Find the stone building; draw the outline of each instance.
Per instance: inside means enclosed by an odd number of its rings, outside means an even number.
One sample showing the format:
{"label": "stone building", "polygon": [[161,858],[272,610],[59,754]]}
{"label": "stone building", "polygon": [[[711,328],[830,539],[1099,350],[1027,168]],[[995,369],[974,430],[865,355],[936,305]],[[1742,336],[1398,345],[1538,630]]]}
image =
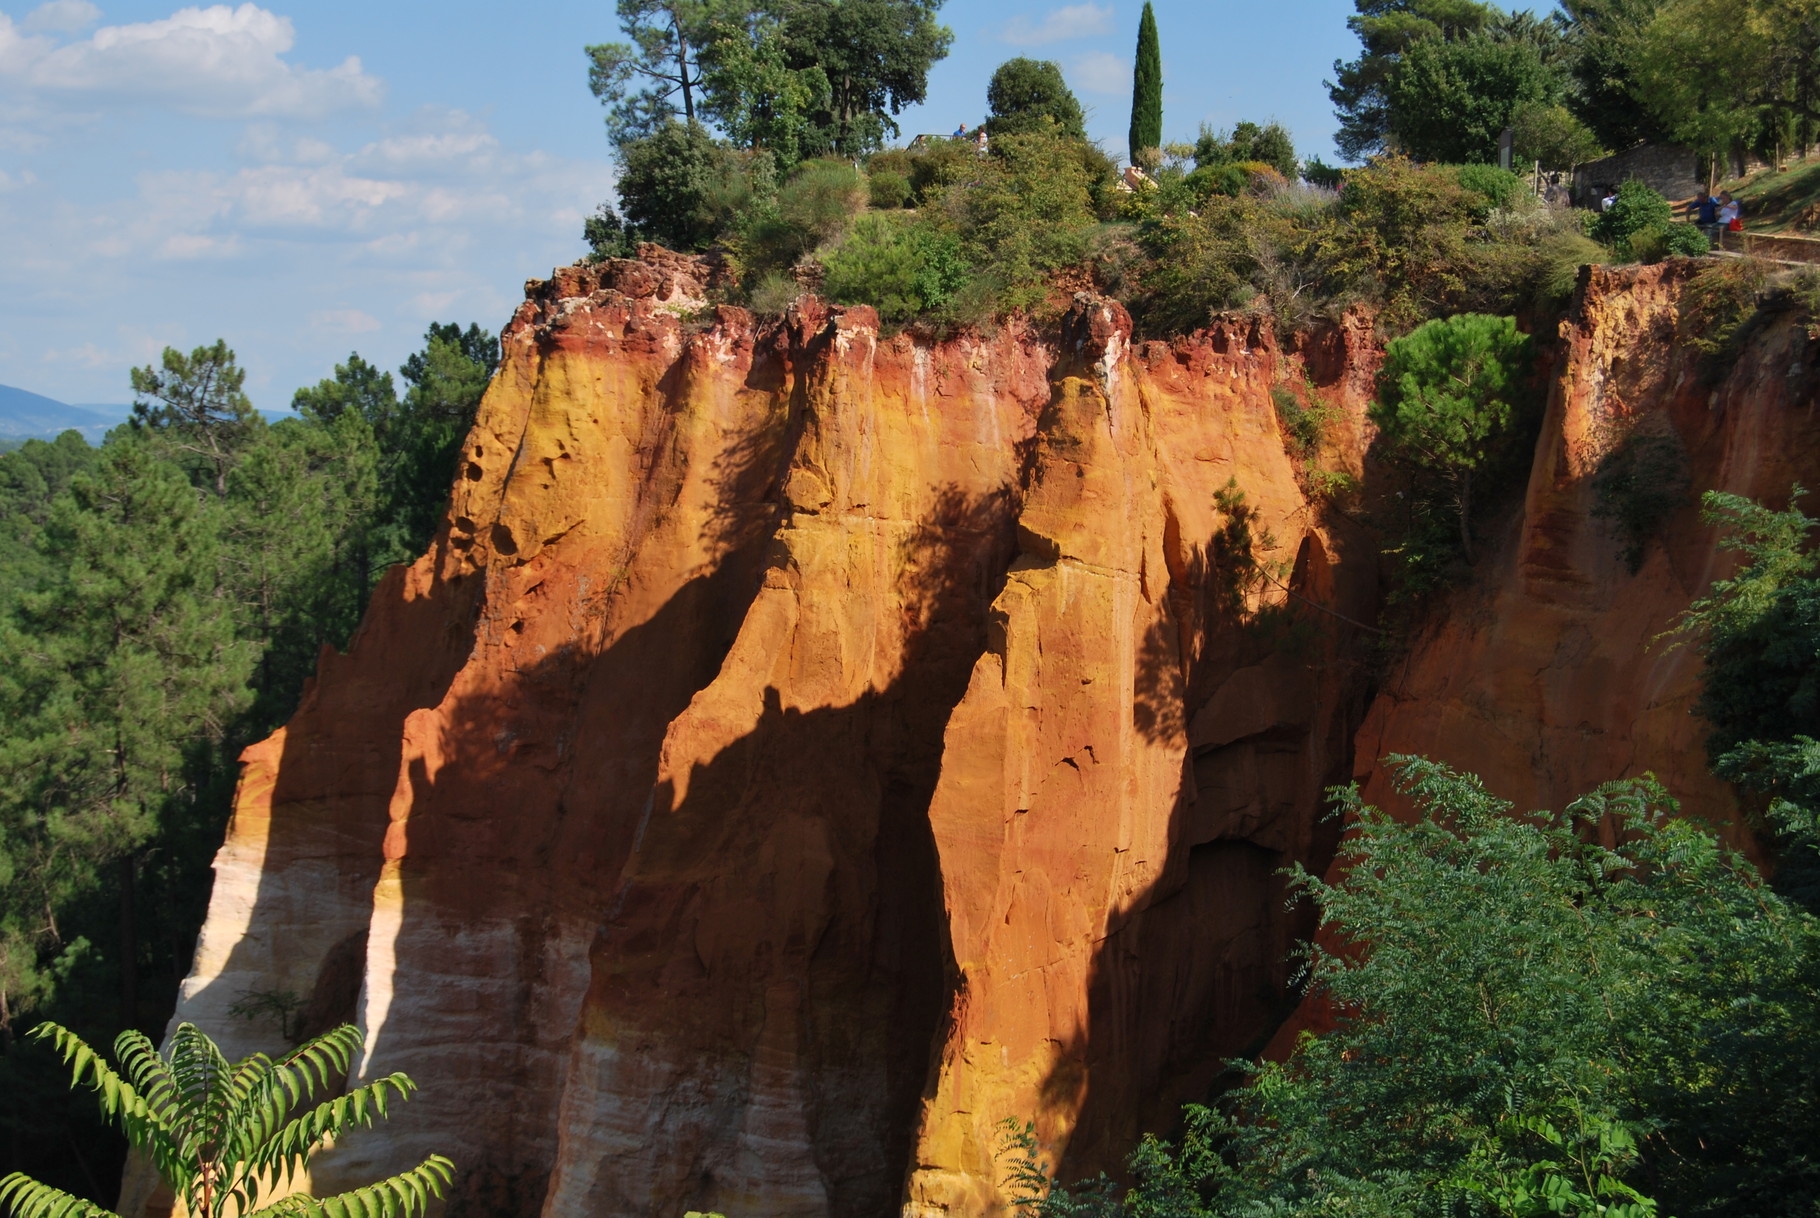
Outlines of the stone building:
{"label": "stone building", "polygon": [[1610,156],[1582,164],[1575,169],[1572,196],[1575,206],[1596,208],[1604,188],[1616,186],[1627,180],[1638,179],[1675,201],[1691,199],[1704,183],[1699,173],[1698,157],[1691,149],[1659,144],[1642,144]]}

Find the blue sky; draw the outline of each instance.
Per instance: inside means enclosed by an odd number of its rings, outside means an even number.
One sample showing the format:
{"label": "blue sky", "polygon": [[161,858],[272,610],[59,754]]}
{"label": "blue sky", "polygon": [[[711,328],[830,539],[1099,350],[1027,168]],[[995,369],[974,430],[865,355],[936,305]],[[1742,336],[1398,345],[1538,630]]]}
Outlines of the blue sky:
{"label": "blue sky", "polygon": [[[172,344],[186,349],[222,336],[237,350],[256,406],[283,410],[295,388],[324,377],[351,349],[394,369],[433,320],[475,321],[497,331],[521,297],[523,283],[581,255],[581,219],[611,191],[612,175],[598,104],[588,92],[582,45],[616,37],[610,0],[536,0],[508,5],[447,0],[274,0],[187,8],[165,0],[0,0],[0,381],[73,403],[127,401],[127,371]],[[1158,0],[1164,58],[1166,138],[1190,139],[1201,124],[1275,118],[1289,126],[1302,153],[1332,158],[1333,121],[1322,83],[1336,57],[1351,57],[1350,0]],[[1090,113],[1090,133],[1121,154],[1128,120],[1129,68],[1141,0],[1055,4],[949,2],[942,18],[956,33],[952,54],[931,73],[929,103],[901,117],[904,132],[946,131],[984,115],[984,87],[995,65],[1016,54],[1057,60]]]}

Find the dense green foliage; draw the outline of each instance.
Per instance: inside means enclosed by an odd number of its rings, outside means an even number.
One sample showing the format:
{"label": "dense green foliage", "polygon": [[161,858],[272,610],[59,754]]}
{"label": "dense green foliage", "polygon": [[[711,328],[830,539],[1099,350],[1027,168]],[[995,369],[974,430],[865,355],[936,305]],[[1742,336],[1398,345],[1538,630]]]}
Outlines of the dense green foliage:
{"label": "dense green foliage", "polygon": [[768,0],[762,4],[731,0],[619,0],[617,12],[626,41],[588,46],[591,89],[608,109],[609,136],[622,150],[673,125],[716,124],[736,149],[765,152],[784,170],[806,155],[856,156],[876,147],[898,130],[891,116],[924,99],[929,68],[946,54],[952,35],[934,19],[942,0]]}
{"label": "dense green foliage", "polygon": [[1647,109],[1637,103],[1635,43],[1662,4],[1662,0],[1564,0],[1562,7],[1571,21],[1577,53],[1572,64],[1577,113],[1600,142],[1614,150],[1661,138],[1666,134]]}
{"label": "dense green foliage", "polygon": [[1571,0],[1545,19],[1470,0],[1354,0],[1358,13],[1349,22],[1362,43],[1359,59],[1337,65],[1329,91],[1342,126],[1336,143],[1351,160],[1393,150],[1421,159],[1495,161],[1499,132],[1511,127],[1517,160],[1559,170],[1645,140],[1672,141],[1728,159],[1751,149],[1765,156],[1812,141],[1820,115],[1820,0]]}
{"label": "dense green foliage", "polygon": [[639,234],[677,250],[690,251],[707,247],[722,230],[746,195],[740,158],[731,149],[715,141],[703,125],[671,121],[645,137],[627,142],[621,149],[621,168],[618,189],[625,220]]}
{"label": "dense green foliage", "polygon": [[1229,132],[1215,131],[1203,126],[1194,145],[1193,158],[1197,169],[1233,164],[1259,163],[1270,166],[1287,181],[1294,179],[1297,173],[1297,158],[1290,133],[1280,123],[1272,122],[1263,125],[1242,120]]}
{"label": "dense green foliage", "polygon": [[[1723,529],[1723,545],[1742,554],[1743,564],[1690,607],[1681,625],[1697,639],[1706,664],[1699,712],[1712,728],[1706,744],[1716,773],[1763,794],[1773,822],[1807,848],[1820,843],[1820,690],[1820,558],[1810,538],[1817,522],[1799,509],[1800,486],[1791,491],[1789,507],[1779,511],[1730,493],[1708,492],[1702,500],[1707,521]],[[1810,868],[1796,872],[1809,907],[1820,907],[1820,890]]]}
{"label": "dense green foliage", "polygon": [[[146,1035],[129,1029],[114,1041],[118,1070],[69,1030],[49,1022],[34,1029],[32,1038],[52,1044],[70,1068],[75,1085],[90,1084],[106,1113],[171,1188],[188,1214],[206,1218],[419,1218],[452,1181],[453,1163],[435,1154],[414,1168],[346,1193],[320,1198],[301,1192],[269,1199],[307,1168],[314,1152],[386,1117],[389,1098],[406,1099],[415,1088],[408,1076],[397,1072],[335,1095],[360,1049],[363,1035],[350,1024],[331,1029],[275,1061],[260,1053],[230,1064],[210,1037],[188,1023],[178,1024],[163,1055]],[[0,1179],[0,1203],[16,1218],[114,1218],[110,1211],[16,1171]]]}
{"label": "dense green foliage", "polygon": [[1747,149],[1772,154],[1778,142],[1785,146],[1810,139],[1820,116],[1820,0],[1664,0],[1634,39],[1628,55],[1633,96],[1674,140],[1723,157]]}
{"label": "dense green foliage", "polygon": [[995,71],[988,86],[987,97],[990,115],[984,126],[992,137],[1047,129],[1071,138],[1085,139],[1084,116],[1080,103],[1068,87],[1058,63],[1019,57],[1007,61]]}
{"label": "dense green foliage", "polygon": [[1414,44],[1404,55],[1398,71],[1387,80],[1383,94],[1391,116],[1390,131],[1400,149],[1419,159],[1459,162],[1497,163],[1500,133],[1525,109],[1545,109],[1558,93],[1558,85],[1535,47],[1527,43],[1480,37],[1455,40],[1427,39]]}
{"label": "dense green foliage", "polygon": [[401,371],[406,389],[357,355],[293,400],[299,416],[267,424],[241,393],[244,375],[226,344],[165,354],[160,366],[134,371],[140,402],[133,421],[93,449],[71,431],[53,443],[33,441],[0,458],[0,635],[11,657],[0,678],[0,890],[0,1092],[18,1101],[0,1106],[0,1154],[65,1186],[86,1182],[69,1172],[101,1170],[70,1158],[70,1126],[47,1091],[55,1082],[13,1045],[19,1021],[39,1010],[90,1035],[161,1026],[188,968],[242,748],[288,718],[324,644],[345,646],[383,569],[424,551],[453,478],[455,454],[497,360],[497,341],[477,327],[434,324]]}
{"label": "dense green foliage", "polygon": [[1134,60],[1132,102],[1128,138],[1129,153],[1133,164],[1142,164],[1151,150],[1160,148],[1162,141],[1162,68],[1157,26],[1151,4],[1147,0],[1141,15]]}
{"label": "dense green foliage", "polygon": [[1334,141],[1344,157],[1356,161],[1388,149],[1387,142],[1393,129],[1393,113],[1386,92],[1409,48],[1433,38],[1452,42],[1481,33],[1495,13],[1489,5],[1470,0],[1354,0],[1357,13],[1347,24],[1361,41],[1361,56],[1354,61],[1334,63],[1335,80],[1327,85],[1340,125]]}
{"label": "dense green foliage", "polygon": [[1289,1061],[1256,1066],[1217,1111],[1189,1110],[1186,1135],[1175,1145],[1148,1138],[1130,1160],[1135,1187],[1054,1188],[1030,1138],[1012,1136],[1011,1174],[1033,1215],[1311,1215],[1604,1214],[1614,1218],[1810,1212],[1820,1194],[1812,1150],[1820,1079],[1809,1051],[1820,997],[1820,922],[1767,889],[1748,863],[1690,820],[1648,779],[1607,785],[1557,813],[1518,814],[1471,777],[1419,759],[1390,758],[1415,817],[1393,816],[1344,791],[1339,806],[1350,827],[1340,885],[1298,871],[1296,885],[1318,908],[1324,935],[1310,953],[1310,982],[1339,1015],[1332,1033],[1303,1039]]}
{"label": "dense green foliage", "polygon": [[1471,514],[1474,476],[1490,461],[1499,442],[1510,433],[1518,417],[1528,371],[1530,339],[1517,331],[1514,318],[1462,314],[1432,321],[1388,345],[1379,380],[1379,394],[1369,413],[1393,455],[1434,479],[1433,484],[1417,487],[1418,493],[1431,494],[1440,486],[1456,508],[1461,549],[1469,562],[1472,558]]}

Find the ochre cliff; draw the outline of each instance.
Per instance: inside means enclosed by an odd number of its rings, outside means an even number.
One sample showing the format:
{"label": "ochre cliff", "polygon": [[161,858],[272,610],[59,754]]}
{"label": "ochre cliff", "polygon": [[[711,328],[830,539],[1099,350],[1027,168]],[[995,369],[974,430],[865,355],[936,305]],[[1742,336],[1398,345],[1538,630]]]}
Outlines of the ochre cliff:
{"label": "ochre cliff", "polygon": [[1644,549],[1641,569],[1631,574],[1611,525],[1595,516],[1594,471],[1615,446],[1639,427],[1675,437],[1685,451],[1692,488],[1727,490],[1784,506],[1793,483],[1813,485],[1820,468],[1820,422],[1814,411],[1820,380],[1813,342],[1792,311],[1763,325],[1730,365],[1702,361],[1687,346],[1680,294],[1699,263],[1678,260],[1654,266],[1586,271],[1575,317],[1561,326],[1560,375],[1553,385],[1524,500],[1495,558],[1435,615],[1404,658],[1389,671],[1357,738],[1355,770],[1373,802],[1395,802],[1376,760],[1386,754],[1420,752],[1473,769],[1501,796],[1524,808],[1558,806],[1608,779],[1651,771],[1687,806],[1723,826],[1742,845],[1753,847],[1733,789],[1707,772],[1703,723],[1692,711],[1699,692],[1700,656],[1674,629],[1687,604],[1735,567],[1735,554],[1720,551],[1717,531],[1702,524],[1694,495]]}
{"label": "ochre cliff", "polygon": [[1282,902],[1284,865],[1327,866],[1338,828],[1321,818],[1323,787],[1356,774],[1380,796],[1379,754],[1419,750],[1478,770],[1519,804],[1554,803],[1597,781],[1651,767],[1704,806],[1731,809],[1731,795],[1703,775],[1691,653],[1645,646],[1722,565],[1689,509],[1632,578],[1590,510],[1589,470],[1635,416],[1666,418],[1693,452],[1696,484],[1777,494],[1813,449],[1804,334],[1771,327],[1717,389],[1670,342],[1679,269],[1593,275],[1563,349],[1528,495],[1504,545],[1390,672],[1369,659],[1378,560],[1363,528],[1311,499],[1286,449],[1269,390],[1293,384],[1339,410],[1322,463],[1361,472],[1376,352],[1354,319],[1280,345],[1268,325],[1230,320],[1173,343],[1137,343],[1119,306],[1083,295],[1055,333],[1008,326],[987,337],[882,336],[871,312],[800,301],[779,321],[703,305],[702,264],[667,258],[564,270],[528,287],[430,554],[383,583],[346,657],[328,651],[294,721],[249,752],[206,928],[178,1010],[242,1051],[278,1047],[275,1030],[228,1015],[248,990],[304,995],[306,1032],[352,1018],[369,1034],[357,1076],[405,1069],[423,1088],[387,1125],[321,1157],[316,1185],[329,1188],[442,1151],[462,1169],[449,1212],[518,1215],[928,1216],[1000,1213],[999,1122],[1029,1118],[1074,1174],[1114,1166],[1143,1129],[1167,1129],[1180,1102],[1203,1097],[1226,1059],[1261,1049],[1294,1008],[1288,956],[1310,927]]}

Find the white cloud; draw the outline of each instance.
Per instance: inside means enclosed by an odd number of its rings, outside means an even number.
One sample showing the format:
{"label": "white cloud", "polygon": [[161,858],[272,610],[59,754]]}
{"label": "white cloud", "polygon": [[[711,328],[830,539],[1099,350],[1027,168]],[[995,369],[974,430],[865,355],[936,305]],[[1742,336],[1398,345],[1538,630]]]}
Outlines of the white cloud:
{"label": "white cloud", "polygon": [[31,33],[74,33],[85,29],[99,21],[102,15],[100,8],[87,0],[50,0],[28,14],[21,23],[21,28]]}
{"label": "white cloud", "polygon": [[1006,43],[1027,46],[1109,34],[1112,30],[1112,10],[1110,6],[1083,3],[1060,7],[1043,14],[1039,20],[1033,21],[1029,15],[1020,14],[1012,18],[1002,29],[999,36]]}
{"label": "white cloud", "polygon": [[6,193],[35,184],[38,180],[36,175],[30,170],[23,170],[15,174],[10,174],[4,170],[0,170],[0,193]]}
{"label": "white cloud", "polygon": [[47,37],[24,35],[0,14],[0,77],[42,98],[55,97],[162,105],[185,113],[213,117],[247,116],[310,117],[344,109],[376,107],[384,95],[384,82],[365,73],[358,57],[350,56],[333,69],[301,68],[283,59],[296,42],[292,22],[250,3],[183,8],[166,19],[101,27],[86,39],[60,44]]}

